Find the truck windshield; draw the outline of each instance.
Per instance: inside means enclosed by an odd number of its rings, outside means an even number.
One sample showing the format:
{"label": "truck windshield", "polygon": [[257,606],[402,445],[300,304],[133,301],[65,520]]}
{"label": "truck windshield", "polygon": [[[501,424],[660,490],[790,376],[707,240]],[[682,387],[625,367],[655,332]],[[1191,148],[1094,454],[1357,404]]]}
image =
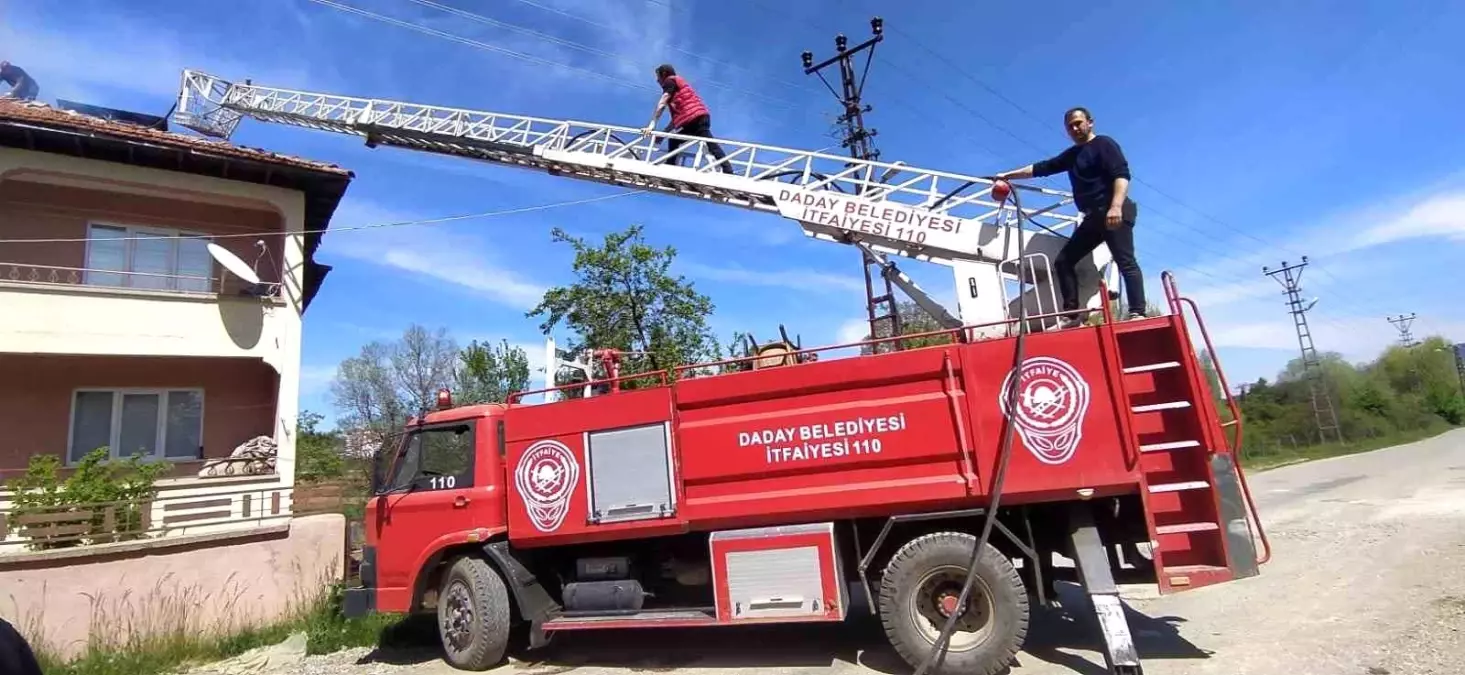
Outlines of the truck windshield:
{"label": "truck windshield", "polygon": [[459,489],[473,486],[474,437],[472,424],[464,423],[447,426],[430,427],[412,431],[405,440],[395,474],[382,487],[385,492],[445,489]]}

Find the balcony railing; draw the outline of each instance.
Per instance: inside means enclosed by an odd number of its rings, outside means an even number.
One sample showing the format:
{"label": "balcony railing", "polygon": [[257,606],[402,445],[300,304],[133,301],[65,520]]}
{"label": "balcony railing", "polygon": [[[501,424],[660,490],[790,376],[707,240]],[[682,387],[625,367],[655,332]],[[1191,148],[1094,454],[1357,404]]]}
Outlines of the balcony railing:
{"label": "balcony railing", "polygon": [[100,289],[145,291],[198,296],[229,295],[273,295],[277,285],[266,283],[257,285],[251,284],[229,273],[218,277],[81,268],[0,261],[0,282],[17,283],[43,286],[96,288]]}
{"label": "balcony railing", "polygon": [[98,545],[190,535],[243,530],[287,522],[292,512],[292,489],[279,485],[277,477],[253,477],[237,479],[199,479],[159,485],[156,495],[150,499],[128,501],[75,503],[52,506],[18,507],[12,495],[0,495],[0,557],[28,552],[86,548]]}

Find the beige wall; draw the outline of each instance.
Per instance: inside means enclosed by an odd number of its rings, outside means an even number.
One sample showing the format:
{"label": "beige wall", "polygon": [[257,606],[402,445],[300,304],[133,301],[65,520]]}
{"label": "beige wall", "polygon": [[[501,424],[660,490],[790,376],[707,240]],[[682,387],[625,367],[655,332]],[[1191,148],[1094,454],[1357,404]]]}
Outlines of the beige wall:
{"label": "beige wall", "polygon": [[[264,363],[255,359],[21,355],[7,355],[0,359],[0,382],[26,384],[0,389],[0,429],[8,430],[0,438],[0,484],[23,473],[31,454],[52,453],[64,458],[69,438],[73,393],[76,388],[201,388],[204,392],[203,446],[206,459],[228,456],[237,445],[259,435],[273,435],[278,375]],[[178,462],[177,474],[196,474],[202,462]]]}
{"label": "beige wall", "polygon": [[[276,262],[271,269],[268,256],[261,261],[258,271],[263,281],[278,282],[281,277],[284,239],[282,215],[261,204],[253,208],[203,203],[173,197],[112,192],[94,187],[50,184],[28,180],[20,173],[20,177],[0,180],[0,239],[73,239],[86,237],[88,223],[95,223],[175,229],[214,235],[235,235],[269,231],[274,235],[219,238],[217,242],[252,265],[257,256],[256,241],[262,239]],[[82,242],[12,245],[0,255],[0,263],[18,263],[84,269],[86,244]],[[217,277],[225,272],[216,264],[211,275]],[[237,282],[237,278],[226,274],[226,281]]]}
{"label": "beige wall", "polygon": [[207,630],[212,627],[255,625],[282,617],[297,603],[340,579],[344,565],[345,517],[331,514],[297,518],[290,521],[288,534],[222,543],[205,543],[164,551],[126,553],[114,556],[48,561],[32,556],[0,557],[0,612],[32,641],[68,657],[83,651],[90,637],[110,642],[124,640],[128,629],[146,633]]}
{"label": "beige wall", "polygon": [[[281,281],[281,299],[272,301],[236,297],[16,283],[0,277],[0,360],[9,354],[144,356],[246,357],[265,362],[279,374],[272,430],[280,448],[277,466],[286,485],[293,484],[295,427],[298,410],[301,329],[301,274],[304,263],[303,238],[299,233],[304,227],[304,195],[298,191],[222,179],[0,147],[0,238],[73,238],[85,235],[85,222],[95,220],[188,229],[215,234],[270,231],[282,233],[264,238],[280,269],[261,274],[269,281]],[[83,260],[84,249],[72,244],[29,244],[0,250],[0,272],[10,262],[71,267]],[[252,264],[255,258],[254,236],[219,241]]]}

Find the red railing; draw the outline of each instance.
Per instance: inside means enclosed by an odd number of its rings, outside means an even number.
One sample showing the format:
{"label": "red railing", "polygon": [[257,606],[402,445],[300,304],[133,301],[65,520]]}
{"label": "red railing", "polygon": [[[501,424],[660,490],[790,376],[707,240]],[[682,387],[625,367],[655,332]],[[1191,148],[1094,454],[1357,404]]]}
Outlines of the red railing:
{"label": "red railing", "polygon": [[[1255,537],[1261,541],[1263,552],[1257,559],[1258,564],[1264,564],[1271,559],[1271,547],[1249,488],[1242,465],[1237,456],[1243,437],[1243,421],[1239,404],[1233,395],[1226,379],[1218,355],[1196,304],[1192,299],[1179,295],[1172,272],[1164,271],[1161,275],[1162,286],[1171,311],[1183,324],[1185,320],[1183,308],[1187,305],[1194,316],[1205,346],[1214,366],[1232,420],[1221,423],[1222,428],[1234,426],[1234,432],[1227,451],[1231,455],[1241,489],[1252,519],[1255,523]],[[1248,521],[1249,530],[1252,524]]]}

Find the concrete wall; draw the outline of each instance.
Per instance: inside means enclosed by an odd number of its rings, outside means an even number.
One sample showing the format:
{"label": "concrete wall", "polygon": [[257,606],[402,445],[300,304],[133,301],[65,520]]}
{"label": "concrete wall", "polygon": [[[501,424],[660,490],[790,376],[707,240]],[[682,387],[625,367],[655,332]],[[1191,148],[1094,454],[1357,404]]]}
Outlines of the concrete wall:
{"label": "concrete wall", "polygon": [[345,517],[337,514],[297,517],[287,525],[247,537],[238,533],[172,539],[166,548],[119,545],[121,552],[97,555],[103,546],[78,557],[79,551],[0,556],[0,614],[17,626],[32,642],[61,655],[74,656],[85,650],[89,640],[115,645],[134,635],[197,631],[264,623],[287,616],[332,582],[340,580],[344,564]]}

